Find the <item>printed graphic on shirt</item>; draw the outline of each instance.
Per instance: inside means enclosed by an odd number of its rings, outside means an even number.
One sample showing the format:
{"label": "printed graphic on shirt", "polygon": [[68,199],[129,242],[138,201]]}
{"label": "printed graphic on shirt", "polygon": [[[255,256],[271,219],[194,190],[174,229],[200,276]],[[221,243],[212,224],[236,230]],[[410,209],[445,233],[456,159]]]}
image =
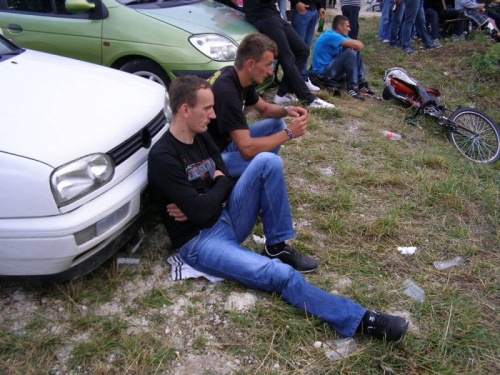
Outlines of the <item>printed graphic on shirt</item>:
{"label": "printed graphic on shirt", "polygon": [[211,85],[213,85],[216,79],[220,76],[221,72],[220,70],[216,72],[207,80],[209,81]]}
{"label": "printed graphic on shirt", "polygon": [[210,158],[190,165],[186,166],[186,173],[189,181],[193,181],[197,179],[204,179],[210,176],[213,178],[216,168],[215,162]]}

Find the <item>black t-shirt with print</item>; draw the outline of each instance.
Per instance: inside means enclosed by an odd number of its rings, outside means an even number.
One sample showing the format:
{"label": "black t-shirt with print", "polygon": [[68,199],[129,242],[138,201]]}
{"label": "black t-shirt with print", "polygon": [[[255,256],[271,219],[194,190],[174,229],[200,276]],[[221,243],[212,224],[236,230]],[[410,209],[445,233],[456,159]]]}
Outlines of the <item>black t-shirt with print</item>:
{"label": "black t-shirt with print", "polygon": [[243,111],[245,106],[252,106],[258,102],[259,97],[253,85],[243,88],[240,83],[238,76],[234,67],[225,67],[212,76],[210,80],[214,97],[214,108],[216,115],[216,119],[212,120],[208,126],[208,130],[220,151],[222,152],[231,141],[229,133],[234,130],[248,129],[247,122]]}
{"label": "black t-shirt with print", "polygon": [[[174,247],[178,248],[197,235],[200,230],[213,226],[222,213],[222,205],[228,198],[233,185],[230,178],[223,176],[213,179],[215,170],[219,170],[227,176],[228,174],[219,152],[211,137],[206,132],[196,135],[193,144],[185,144],[176,139],[168,130],[152,148],[149,154],[148,163],[148,178],[153,201],[159,212]],[[187,216],[188,220],[183,222],[175,221],[167,212],[166,206],[171,203],[175,203],[182,212]]]}

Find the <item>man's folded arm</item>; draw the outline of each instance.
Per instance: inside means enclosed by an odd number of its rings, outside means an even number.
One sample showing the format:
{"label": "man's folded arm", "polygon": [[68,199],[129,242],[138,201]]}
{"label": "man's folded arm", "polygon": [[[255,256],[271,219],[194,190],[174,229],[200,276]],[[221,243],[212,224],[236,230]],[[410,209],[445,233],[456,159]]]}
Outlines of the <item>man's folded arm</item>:
{"label": "man's folded arm", "polygon": [[217,177],[210,188],[201,194],[194,188],[191,185],[187,179],[180,160],[178,164],[166,162],[160,164],[150,175],[154,176],[155,184],[166,197],[179,208],[192,223],[199,225],[204,225],[220,215],[222,204],[229,196],[233,185],[231,179],[225,176]]}

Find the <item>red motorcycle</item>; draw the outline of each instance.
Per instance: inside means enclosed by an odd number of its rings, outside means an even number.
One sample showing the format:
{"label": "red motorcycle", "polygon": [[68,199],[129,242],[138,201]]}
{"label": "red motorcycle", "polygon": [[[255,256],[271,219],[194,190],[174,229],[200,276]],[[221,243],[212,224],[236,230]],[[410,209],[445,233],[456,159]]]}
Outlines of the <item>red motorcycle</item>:
{"label": "red motorcycle", "polygon": [[[458,107],[453,111],[446,109],[439,100],[440,92],[436,89],[424,87],[416,80],[410,77],[404,69],[396,67],[386,70],[384,78],[385,86],[382,96],[384,100],[397,99],[414,107],[416,111],[412,118],[422,114],[435,118],[447,133],[448,140],[468,159],[478,163],[493,163],[500,158],[500,132],[498,126],[485,114],[477,109]],[[451,113],[447,117],[446,113]]]}

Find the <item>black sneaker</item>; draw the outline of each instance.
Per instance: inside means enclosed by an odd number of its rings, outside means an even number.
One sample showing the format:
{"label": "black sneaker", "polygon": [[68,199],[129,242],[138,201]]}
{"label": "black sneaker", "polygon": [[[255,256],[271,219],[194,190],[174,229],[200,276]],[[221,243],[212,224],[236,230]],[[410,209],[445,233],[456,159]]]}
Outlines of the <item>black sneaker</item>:
{"label": "black sneaker", "polygon": [[380,339],[388,341],[393,341],[397,343],[402,341],[407,331],[409,324],[407,320],[401,317],[368,310],[365,314],[360,325],[362,332],[366,333]]}
{"label": "black sneaker", "polygon": [[366,99],[364,97],[360,95],[359,90],[352,88],[350,89],[348,89],[347,93],[350,97],[363,101]]}
{"label": "black sneaker", "polygon": [[314,271],[319,265],[317,261],[309,257],[300,254],[291,246],[287,244],[283,249],[276,252],[271,252],[265,245],[262,255],[263,255],[272,259],[279,259],[284,263],[289,265],[301,273],[308,273]]}
{"label": "black sneaker", "polygon": [[363,83],[359,85],[359,90],[361,94],[371,95],[369,96],[371,96],[375,94],[369,87],[366,81]]}

